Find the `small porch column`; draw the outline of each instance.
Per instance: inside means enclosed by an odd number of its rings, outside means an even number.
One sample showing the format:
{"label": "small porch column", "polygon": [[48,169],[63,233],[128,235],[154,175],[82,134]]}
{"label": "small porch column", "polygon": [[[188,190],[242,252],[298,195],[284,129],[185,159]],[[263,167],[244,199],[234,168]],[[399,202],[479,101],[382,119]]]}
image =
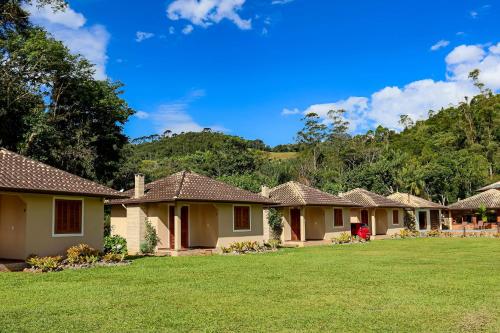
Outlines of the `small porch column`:
{"label": "small porch column", "polygon": [[179,251],[177,250],[181,250],[182,247],[181,242],[181,207],[178,203],[175,206],[174,212],[175,210],[174,219],[174,250]]}
{"label": "small porch column", "polygon": [[439,230],[443,230],[442,227],[443,222],[442,219],[442,211],[440,208],[438,211],[439,217],[438,215],[439,226]]}
{"label": "small porch column", "polygon": [[300,241],[304,242],[305,240],[306,242],[306,231],[305,222],[306,224],[305,215],[305,207],[301,207],[300,210]]}
{"label": "small porch column", "polygon": [[430,209],[427,209],[426,212],[426,219],[427,223],[426,225],[427,231],[431,231],[432,227],[431,217],[430,213]]}
{"label": "small porch column", "polygon": [[371,209],[370,210],[370,217],[372,230],[371,231],[372,235],[375,236],[376,234],[376,224],[375,209],[373,208]]}

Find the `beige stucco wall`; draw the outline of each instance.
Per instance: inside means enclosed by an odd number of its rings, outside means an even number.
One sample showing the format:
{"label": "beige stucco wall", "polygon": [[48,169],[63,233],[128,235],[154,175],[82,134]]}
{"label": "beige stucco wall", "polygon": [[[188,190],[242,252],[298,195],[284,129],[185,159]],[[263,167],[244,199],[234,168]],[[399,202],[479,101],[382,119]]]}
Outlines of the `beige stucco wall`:
{"label": "beige stucco wall", "polygon": [[122,237],[126,238],[127,234],[127,213],[126,208],[120,205],[115,205],[111,207],[110,221],[111,227],[111,235],[118,235]]}
{"label": "beige stucco wall", "polygon": [[263,205],[257,204],[251,205],[251,230],[247,231],[233,231],[233,204],[216,204],[218,212],[218,229],[219,235],[217,245],[217,247],[225,247],[236,241],[240,242],[243,241],[256,241],[261,243],[264,242],[263,229]]}
{"label": "beige stucco wall", "polygon": [[[24,259],[32,253],[40,256],[55,255],[62,255],[66,253],[67,248],[81,243],[85,243],[102,251],[103,241],[104,206],[102,199],[86,197],[68,197],[38,194],[8,194],[2,193],[1,226],[11,230],[13,225],[16,232],[9,235],[14,237],[14,242],[10,236],[8,241],[2,243],[10,249],[6,252],[0,253],[0,257],[9,257],[13,259]],[[83,236],[75,236],[53,235],[53,204],[54,198],[78,198],[83,199]]]}
{"label": "beige stucco wall", "polygon": [[191,204],[189,207],[189,243],[191,247],[208,247],[210,248],[217,247],[219,222],[218,219],[218,211],[214,204]]}
{"label": "beige stucco wall", "polygon": [[157,234],[159,238],[158,249],[167,249],[169,246],[168,221],[168,203],[152,203],[145,206],[146,212],[147,217],[150,223],[155,227]]}
{"label": "beige stucco wall", "polygon": [[325,233],[325,209],[321,207],[305,207],[305,216],[306,224],[305,222],[306,236],[306,240],[320,240],[324,239]]}
{"label": "beige stucco wall", "polygon": [[325,223],[326,231],[324,239],[329,240],[333,238],[338,237],[341,233],[348,232],[350,235],[351,229],[351,208],[344,208],[336,207],[336,209],[342,209],[343,226],[334,226],[334,208],[329,207],[326,210],[325,218],[326,216]]}
{"label": "beige stucco wall", "polygon": [[26,218],[26,205],[17,195],[0,195],[0,258],[11,259],[21,259],[25,258],[25,240]]}

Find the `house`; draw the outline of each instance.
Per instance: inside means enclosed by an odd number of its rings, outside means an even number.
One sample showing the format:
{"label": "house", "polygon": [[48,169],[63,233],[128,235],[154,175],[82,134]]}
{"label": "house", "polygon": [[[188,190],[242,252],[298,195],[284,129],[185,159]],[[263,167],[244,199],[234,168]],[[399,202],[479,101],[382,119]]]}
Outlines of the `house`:
{"label": "house", "polygon": [[352,208],[361,206],[346,199],[316,189],[297,182],[292,181],[268,190],[264,188],[263,193],[265,195],[267,191],[269,198],[279,203],[274,206],[282,212],[283,229],[281,237],[283,242],[302,242],[313,240],[328,240],[338,235],[343,232],[351,232],[350,212]]}
{"label": "house", "polygon": [[361,206],[361,208],[355,208],[351,209],[351,223],[362,223],[368,225],[372,235],[391,235],[396,233],[404,228],[404,209],[410,207],[405,204],[387,198],[381,195],[363,189],[357,188],[348,192],[339,194],[340,196],[353,202]]}
{"label": "house", "polygon": [[142,242],[144,242],[146,219],[155,227],[159,240],[158,251],[170,251],[175,256],[179,251],[191,248],[203,248],[212,249],[226,247],[230,244],[237,241],[256,241],[262,243],[264,239],[263,232],[263,206],[275,203],[268,198],[189,171],[183,171],[144,185],[144,176],[139,174],[135,176],[135,188],[125,192],[129,198],[110,201],[112,233],[126,238],[128,247],[130,253],[138,253]]}
{"label": "house", "polygon": [[[451,229],[472,229],[483,228],[487,229],[492,228],[496,228],[500,223],[500,191],[494,188],[490,188],[466,199],[460,200],[455,203],[448,205],[449,212],[449,216],[451,219]],[[487,209],[488,221],[484,223],[478,213],[478,211],[481,207],[485,207]]]}
{"label": "house", "polygon": [[397,192],[387,196],[387,198],[409,206],[409,207],[406,211],[414,217],[417,230],[441,230],[443,219],[442,211],[447,210],[446,206],[439,204],[408,193]]}
{"label": "house", "polygon": [[0,258],[24,260],[28,255],[35,254],[41,256],[64,254],[67,248],[80,243],[85,243],[97,249],[103,249],[104,198],[120,198],[122,194],[109,188],[25,157],[4,149],[0,149]]}

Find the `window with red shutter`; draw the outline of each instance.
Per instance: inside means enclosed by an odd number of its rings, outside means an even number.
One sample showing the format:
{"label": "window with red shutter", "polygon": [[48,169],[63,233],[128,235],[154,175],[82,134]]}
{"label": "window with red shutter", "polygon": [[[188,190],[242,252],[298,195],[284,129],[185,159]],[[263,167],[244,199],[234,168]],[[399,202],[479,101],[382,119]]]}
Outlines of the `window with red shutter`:
{"label": "window with red shutter", "polygon": [[60,235],[71,234],[82,234],[82,212],[83,214],[82,205],[83,207],[82,200],[74,200],[56,199],[54,203],[55,207],[54,208],[54,234]]}
{"label": "window with red shutter", "polygon": [[334,226],[337,227],[342,227],[343,225],[343,214],[342,209],[334,209]]}
{"label": "window with red shutter", "polygon": [[250,207],[248,206],[234,206],[233,211],[233,229],[236,231],[250,230]]}
{"label": "window with red shutter", "polygon": [[393,210],[393,224],[399,224],[399,211],[397,210]]}

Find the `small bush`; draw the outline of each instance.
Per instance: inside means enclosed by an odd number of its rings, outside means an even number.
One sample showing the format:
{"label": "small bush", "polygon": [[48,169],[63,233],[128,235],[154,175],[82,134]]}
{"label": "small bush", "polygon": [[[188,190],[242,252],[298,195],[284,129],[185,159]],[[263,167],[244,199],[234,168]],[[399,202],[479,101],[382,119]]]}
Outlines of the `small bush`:
{"label": "small bush", "polygon": [[335,244],[345,244],[350,243],[352,242],[352,238],[351,234],[347,232],[344,232],[339,235],[339,236],[332,239],[332,242]]}
{"label": "small bush", "polygon": [[414,230],[404,229],[403,229],[399,231],[400,232],[394,234],[393,237],[394,238],[399,238],[403,239],[408,238],[414,238],[419,236],[419,232]]}
{"label": "small bush", "polygon": [[126,255],[128,252],[127,247],[127,243],[126,239],[118,235],[113,235],[115,236],[106,236],[104,239],[104,253],[108,253],[121,254]]}
{"label": "small bush", "polygon": [[271,250],[275,250],[279,248],[281,245],[281,240],[277,239],[271,239],[264,245],[267,247],[271,249]]}
{"label": "small bush", "polygon": [[102,262],[103,261],[107,263],[114,263],[121,262],[124,260],[125,256],[125,254],[124,254],[109,252],[110,253],[106,253],[102,258]]}
{"label": "small bush", "polygon": [[282,213],[281,211],[275,208],[270,208],[268,214],[268,222],[270,229],[270,235],[272,239],[280,239],[283,230]]}
{"label": "small bush", "polygon": [[426,236],[429,237],[440,237],[442,236],[442,232],[440,230],[436,229],[437,230],[432,230],[426,233]]}
{"label": "small bush", "polygon": [[86,244],[81,244],[74,246],[70,247],[67,251],[67,259],[66,259],[68,263],[73,265],[84,264],[90,264],[94,263],[99,260],[99,251],[93,248]]}
{"label": "small bush", "polygon": [[57,271],[62,269],[62,257],[60,256],[53,256],[41,257],[35,256],[31,256],[27,258],[26,263],[31,267],[38,270],[41,270],[42,272]]}
{"label": "small bush", "polygon": [[145,239],[143,243],[141,243],[140,247],[141,253],[145,254],[149,254],[154,253],[155,250],[160,240],[158,236],[155,228],[151,223],[150,221],[146,219],[145,223],[146,231],[145,235]]}
{"label": "small bush", "polygon": [[225,253],[238,253],[236,254],[254,253],[261,252],[265,250],[265,247],[255,241],[244,241],[242,242],[235,242],[230,244],[229,247],[225,248],[221,248],[222,252]]}

